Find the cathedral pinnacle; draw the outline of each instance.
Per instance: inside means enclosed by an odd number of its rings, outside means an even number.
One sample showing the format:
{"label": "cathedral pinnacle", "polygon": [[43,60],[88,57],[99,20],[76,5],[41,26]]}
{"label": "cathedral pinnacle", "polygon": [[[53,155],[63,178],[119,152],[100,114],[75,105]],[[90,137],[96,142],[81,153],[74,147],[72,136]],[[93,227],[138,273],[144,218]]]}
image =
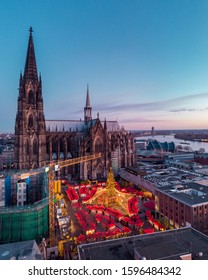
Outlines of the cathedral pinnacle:
{"label": "cathedral pinnacle", "polygon": [[24,79],[27,80],[37,81],[38,79],[37,70],[35,54],[34,48],[33,37],[32,35],[33,31],[32,27],[30,27],[29,32],[30,32],[28,46],[26,60],[24,74]]}
{"label": "cathedral pinnacle", "polygon": [[86,106],[84,108],[84,118],[85,122],[87,122],[92,119],[92,109],[90,105],[89,89],[89,84],[87,84],[87,91],[86,102]]}
{"label": "cathedral pinnacle", "polygon": [[87,92],[86,103],[86,107],[89,108],[90,107],[90,103],[89,90],[89,84],[87,84]]}
{"label": "cathedral pinnacle", "polygon": [[105,117],[104,124],[104,130],[107,130],[107,124],[106,119]]}

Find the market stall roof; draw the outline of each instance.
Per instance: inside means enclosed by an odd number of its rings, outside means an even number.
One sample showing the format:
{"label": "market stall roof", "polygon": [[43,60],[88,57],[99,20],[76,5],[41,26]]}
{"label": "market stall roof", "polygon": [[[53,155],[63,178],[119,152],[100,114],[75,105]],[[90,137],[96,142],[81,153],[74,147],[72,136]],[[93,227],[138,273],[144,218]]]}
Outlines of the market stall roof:
{"label": "market stall roof", "polygon": [[155,202],[152,200],[148,200],[150,201],[146,201],[143,205],[144,207],[149,209],[154,210],[155,208]]}

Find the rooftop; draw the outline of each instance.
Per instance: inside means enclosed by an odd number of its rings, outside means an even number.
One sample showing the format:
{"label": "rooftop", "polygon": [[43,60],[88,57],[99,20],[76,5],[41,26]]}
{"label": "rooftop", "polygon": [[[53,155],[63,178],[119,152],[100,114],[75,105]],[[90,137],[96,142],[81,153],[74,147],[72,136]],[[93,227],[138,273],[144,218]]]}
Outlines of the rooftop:
{"label": "rooftop", "polygon": [[[70,132],[83,132],[90,128],[91,124],[93,127],[96,123],[96,120],[98,119],[94,119],[85,123],[86,122],[80,119],[81,120],[47,120],[45,121],[46,125],[46,129],[47,131],[56,132],[63,132],[61,131]],[[121,130],[117,121],[106,121],[107,131],[116,131]],[[104,127],[104,121],[101,121],[102,126]]]}
{"label": "rooftop", "polygon": [[194,171],[184,170],[173,167],[162,168],[157,170],[153,167],[154,168],[149,169],[147,173],[147,175],[143,176],[143,178],[149,181],[154,183],[159,187],[166,187],[164,186],[170,187],[179,184],[183,184],[187,183],[196,182],[203,180],[207,180],[208,178],[208,177],[204,175]]}
{"label": "rooftop", "polygon": [[35,240],[28,240],[30,241],[25,241],[12,243],[4,244],[5,245],[0,245],[0,260],[8,260],[12,259],[25,260],[38,260],[43,259],[41,253],[37,244]]}
{"label": "rooftop", "polygon": [[143,234],[124,238],[87,244],[78,245],[79,258],[83,260],[131,260],[138,259],[157,260],[161,259],[172,260],[176,260],[181,259],[185,256],[190,255],[191,259],[198,260],[202,259],[204,260],[208,260],[208,237],[190,227],[183,228],[148,234]]}
{"label": "rooftop", "polygon": [[60,132],[64,131],[69,132],[82,132],[86,129],[85,122],[80,120],[47,120],[45,121],[46,125],[46,129],[47,131],[56,132]]}
{"label": "rooftop", "polygon": [[208,186],[204,185],[194,182],[190,183],[184,184],[183,185],[167,186],[158,188],[159,191],[165,193],[169,196],[182,202],[190,206],[192,206],[200,204],[208,203]]}
{"label": "rooftop", "polygon": [[167,242],[163,242],[162,245],[162,251],[161,248],[161,243],[157,243],[153,242],[152,244],[146,244],[146,246],[142,246],[144,245],[135,248],[135,250],[140,258],[143,258],[151,260],[168,259],[180,259],[181,257],[182,256],[190,254],[190,251],[177,242],[173,240],[167,240]]}

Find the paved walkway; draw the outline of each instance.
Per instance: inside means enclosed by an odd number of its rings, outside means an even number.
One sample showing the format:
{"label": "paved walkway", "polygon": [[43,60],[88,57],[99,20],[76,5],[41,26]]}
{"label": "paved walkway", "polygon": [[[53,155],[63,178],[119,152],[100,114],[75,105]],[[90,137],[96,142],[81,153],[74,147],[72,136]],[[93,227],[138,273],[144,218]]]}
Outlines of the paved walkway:
{"label": "paved walkway", "polygon": [[66,194],[64,194],[64,200],[68,215],[70,216],[72,226],[71,224],[71,227],[70,236],[75,237],[79,236],[82,232],[80,228],[79,222],[78,222],[76,217],[75,215],[75,211],[72,207],[71,203],[68,199]]}

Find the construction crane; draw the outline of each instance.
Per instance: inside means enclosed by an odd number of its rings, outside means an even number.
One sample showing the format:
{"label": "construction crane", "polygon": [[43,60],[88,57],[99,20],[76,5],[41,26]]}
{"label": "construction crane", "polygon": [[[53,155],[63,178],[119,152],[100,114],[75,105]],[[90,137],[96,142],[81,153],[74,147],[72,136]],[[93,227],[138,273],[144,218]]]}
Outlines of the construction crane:
{"label": "construction crane", "polygon": [[49,235],[50,247],[54,247],[55,245],[55,229],[54,222],[55,218],[54,199],[54,193],[53,189],[54,183],[55,171],[56,171],[64,167],[70,166],[81,163],[97,159],[102,157],[102,153],[96,153],[96,154],[74,158],[59,162],[55,163],[51,163],[49,166],[48,173],[48,178],[49,198]]}
{"label": "construction crane", "polygon": [[47,172],[48,176],[48,185],[49,205],[49,241],[50,247],[54,247],[55,245],[55,227],[54,223],[55,219],[54,194],[54,188],[55,172],[59,170],[64,167],[70,166],[81,163],[97,159],[102,157],[102,153],[96,153],[92,155],[83,156],[62,161],[54,162],[50,163],[48,166],[41,168],[38,170],[32,171],[25,173],[19,175],[18,178],[22,180],[23,180],[33,175],[39,174],[43,172]]}

